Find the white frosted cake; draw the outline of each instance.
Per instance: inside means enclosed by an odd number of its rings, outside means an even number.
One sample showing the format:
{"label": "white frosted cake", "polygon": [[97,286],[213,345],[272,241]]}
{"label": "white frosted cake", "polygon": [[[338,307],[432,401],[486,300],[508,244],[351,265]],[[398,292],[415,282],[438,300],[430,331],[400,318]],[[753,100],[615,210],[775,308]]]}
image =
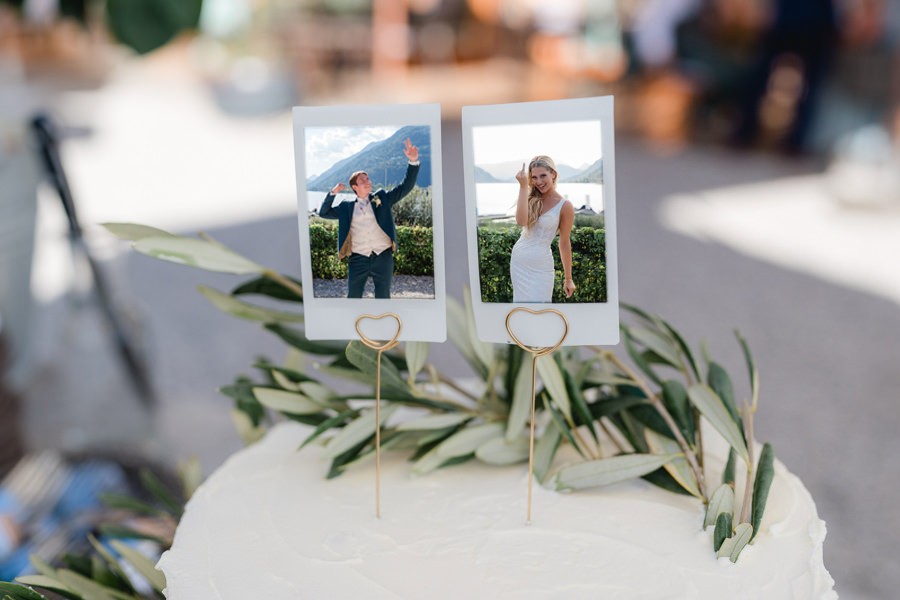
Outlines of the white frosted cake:
{"label": "white frosted cake", "polygon": [[[717,599],[792,600],[837,598],[822,559],[825,523],[818,518],[814,502],[800,481],[778,462],[760,534],[735,563],[714,557],[711,528],[703,531],[703,507],[697,499],[664,491],[641,480],[565,494],[534,487],[532,525],[525,525],[527,466],[493,467],[474,462],[414,478],[402,455],[383,453],[381,519],[374,518],[374,462],[356,465],[335,480],[325,480],[328,464],[320,459],[321,447],[297,448],[311,430],[294,422],[276,426],[265,439],[231,457],[193,496],[178,528],[173,547],[160,559],[159,568],[166,574],[168,600],[261,599],[267,600],[420,598],[477,599]],[[721,473],[725,446],[712,434],[706,438],[708,472]]]}

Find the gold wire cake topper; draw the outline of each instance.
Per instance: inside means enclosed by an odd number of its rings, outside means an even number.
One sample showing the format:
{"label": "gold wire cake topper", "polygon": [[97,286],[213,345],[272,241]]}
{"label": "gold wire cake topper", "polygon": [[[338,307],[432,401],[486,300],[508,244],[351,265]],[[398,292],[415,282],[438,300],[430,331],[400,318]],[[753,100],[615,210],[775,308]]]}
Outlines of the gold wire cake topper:
{"label": "gold wire cake topper", "polygon": [[[569,330],[569,324],[564,314],[558,310],[550,308],[538,310],[522,307],[515,307],[507,315],[505,323],[507,332],[516,345],[532,355],[531,373],[532,377],[531,400],[530,435],[529,446],[529,465],[527,503],[527,523],[531,524],[532,504],[532,488],[534,461],[535,415],[536,373],[536,363],[538,358],[549,355],[559,348],[567,337]],[[544,314],[555,314],[563,321],[564,329],[561,337],[553,346],[536,347],[523,344],[512,330],[510,323],[512,316],[518,312],[523,312],[536,316]]]}
{"label": "gold wire cake topper", "polygon": [[[376,467],[375,490],[376,517],[380,519],[380,432],[381,428],[380,407],[381,367],[381,360],[383,352],[390,350],[399,344],[399,338],[402,328],[402,321],[396,313],[385,313],[377,316],[369,314],[364,314],[358,317],[355,322],[355,328],[361,342],[366,346],[376,351],[376,392],[375,415],[375,463]],[[361,323],[367,320],[378,321],[385,318],[392,318],[396,321],[397,329],[394,335],[388,341],[380,342],[370,338],[361,330]]]}

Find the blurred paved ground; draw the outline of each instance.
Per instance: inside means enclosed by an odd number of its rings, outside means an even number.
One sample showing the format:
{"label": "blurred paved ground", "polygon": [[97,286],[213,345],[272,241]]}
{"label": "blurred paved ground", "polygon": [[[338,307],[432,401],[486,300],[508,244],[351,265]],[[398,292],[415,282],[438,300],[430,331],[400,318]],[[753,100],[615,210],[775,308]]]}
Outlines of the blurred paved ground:
{"label": "blurred paved ground", "polygon": [[[731,330],[738,327],[751,344],[761,373],[762,393],[756,428],[758,438],[772,442],[780,459],[807,484],[829,529],[824,556],[842,599],[894,598],[900,581],[893,559],[900,540],[900,507],[896,501],[900,470],[896,457],[900,455],[900,373],[897,348],[900,308],[895,302],[738,253],[726,245],[701,241],[665,228],[659,214],[667,196],[808,173],[814,166],[765,156],[731,154],[720,149],[690,149],[668,157],[649,153],[640,142],[619,138],[616,154],[621,299],[663,314],[694,343],[705,339],[712,354],[724,363],[744,390],[744,364]],[[111,355],[95,308],[90,303],[54,300],[45,308],[40,330],[43,366],[26,393],[27,425],[31,443],[74,446],[91,441],[133,448],[172,460],[198,455],[208,472],[240,446],[228,417],[229,401],[214,391],[240,373],[250,373],[249,365],[261,354],[279,360],[283,347],[253,323],[238,321],[214,311],[194,289],[199,282],[228,291],[238,280],[163,263],[139,255],[111,253],[109,264],[119,296],[131,306],[144,331],[143,337],[162,404],[150,430]],[[224,226],[213,214],[206,230],[216,238],[268,266],[299,277],[293,174],[288,164],[287,188],[265,184],[265,190],[278,195],[262,217]],[[447,122],[443,131],[447,247],[464,247],[464,223],[460,132],[458,123]],[[458,298],[468,279],[465,257],[448,252],[447,289]],[[451,375],[470,376],[459,356],[446,344],[432,349],[432,359]],[[158,187],[160,219],[147,223],[178,229],[165,221],[166,211],[179,211],[179,203],[167,204],[180,191],[179,179]],[[203,180],[185,184],[192,195],[215,195],[213,175],[201,166]],[[138,210],[105,216],[102,209],[92,209],[92,220],[146,220]],[[242,189],[252,205],[255,172],[247,171]],[[119,192],[125,202],[134,183],[120,174]],[[194,159],[205,165],[219,157],[209,148]],[[180,231],[190,234],[205,221],[201,213]],[[171,140],[182,156],[191,136]],[[265,141],[262,137],[244,142],[249,153]],[[105,152],[122,153],[127,146],[110,146]],[[166,178],[157,167],[147,178]],[[237,212],[232,195],[226,211]],[[289,127],[276,138],[290,140]],[[292,152],[282,144],[276,152]],[[193,177],[186,168],[179,177]]]}

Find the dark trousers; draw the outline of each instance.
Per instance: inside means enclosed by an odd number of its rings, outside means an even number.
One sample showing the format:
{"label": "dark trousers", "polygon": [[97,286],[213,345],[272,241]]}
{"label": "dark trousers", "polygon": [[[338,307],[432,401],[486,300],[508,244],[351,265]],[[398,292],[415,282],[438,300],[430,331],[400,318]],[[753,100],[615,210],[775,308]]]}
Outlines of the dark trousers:
{"label": "dark trousers", "polygon": [[381,253],[368,256],[353,253],[349,256],[348,269],[348,298],[361,298],[368,279],[371,275],[374,285],[375,298],[390,298],[394,262],[392,249],[389,248]]}

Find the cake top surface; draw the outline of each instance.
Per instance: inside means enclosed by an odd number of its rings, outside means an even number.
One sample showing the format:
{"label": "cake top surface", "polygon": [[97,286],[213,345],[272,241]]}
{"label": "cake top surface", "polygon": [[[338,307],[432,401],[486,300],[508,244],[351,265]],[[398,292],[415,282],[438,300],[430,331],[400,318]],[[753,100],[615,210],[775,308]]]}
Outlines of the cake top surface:
{"label": "cake top surface", "polygon": [[[817,599],[834,599],[833,582],[821,560],[825,528],[804,485],[779,462],[759,536],[736,564],[710,553],[712,529],[702,530],[703,508],[693,497],[675,495],[640,480],[574,493],[558,493],[534,486],[534,523],[525,525],[527,466],[495,467],[473,463],[413,478],[403,457],[389,452],[382,459],[381,497],[382,519],[375,519],[373,463],[357,465],[335,480],[324,479],[329,466],[315,446],[296,452],[311,429],[295,423],[280,423],[264,439],[232,456],[194,495],[179,526],[173,547],[159,562],[167,578],[169,600],[260,597],[285,600],[306,597],[415,598],[528,598]],[[708,435],[708,469],[720,472],[728,447],[714,435]]]}

